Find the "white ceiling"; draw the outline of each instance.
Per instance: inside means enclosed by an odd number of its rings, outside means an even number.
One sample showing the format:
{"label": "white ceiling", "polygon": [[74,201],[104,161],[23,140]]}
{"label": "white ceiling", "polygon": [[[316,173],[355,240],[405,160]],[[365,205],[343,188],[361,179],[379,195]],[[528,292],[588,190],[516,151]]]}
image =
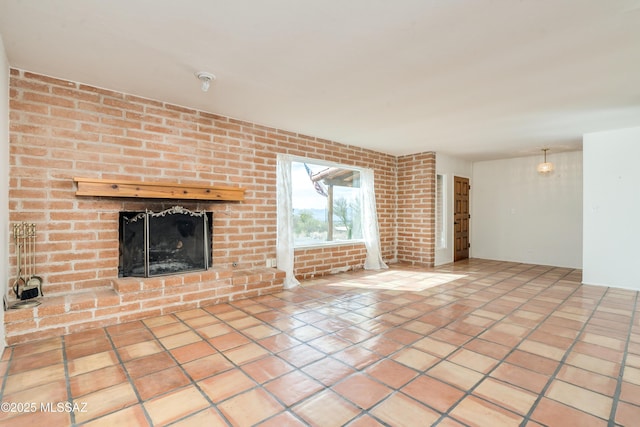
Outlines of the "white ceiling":
{"label": "white ceiling", "polygon": [[[401,156],[431,150],[474,160],[491,159],[537,154],[543,146],[555,151],[580,149],[583,133],[640,125],[640,0],[138,0],[0,0],[0,30],[10,66],[181,105]],[[205,70],[218,76],[208,93],[202,92],[194,73]]]}

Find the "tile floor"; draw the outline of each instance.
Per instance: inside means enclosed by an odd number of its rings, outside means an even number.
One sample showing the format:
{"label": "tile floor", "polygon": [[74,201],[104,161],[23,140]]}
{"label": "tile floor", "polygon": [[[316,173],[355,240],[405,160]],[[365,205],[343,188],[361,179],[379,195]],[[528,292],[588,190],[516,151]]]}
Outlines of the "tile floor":
{"label": "tile floor", "polygon": [[167,426],[302,426],[306,425],[329,426],[595,426],[638,425],[640,418],[640,319],[636,316],[638,292],[582,285],[580,270],[471,259],[432,270],[395,266],[386,272],[352,272],[305,282],[301,287],[282,293],[169,315],[7,348],[0,363],[2,378],[1,426]]}

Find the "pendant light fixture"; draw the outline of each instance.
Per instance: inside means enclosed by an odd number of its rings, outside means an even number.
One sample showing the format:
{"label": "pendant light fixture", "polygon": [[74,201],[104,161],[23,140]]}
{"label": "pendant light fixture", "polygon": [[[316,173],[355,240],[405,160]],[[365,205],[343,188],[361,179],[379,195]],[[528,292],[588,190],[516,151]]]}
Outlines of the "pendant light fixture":
{"label": "pendant light fixture", "polygon": [[546,154],[549,149],[547,148],[541,149],[544,153],[544,162],[537,165],[537,172],[541,174],[545,174],[550,173],[553,171],[554,167],[553,163],[549,162],[547,162]]}

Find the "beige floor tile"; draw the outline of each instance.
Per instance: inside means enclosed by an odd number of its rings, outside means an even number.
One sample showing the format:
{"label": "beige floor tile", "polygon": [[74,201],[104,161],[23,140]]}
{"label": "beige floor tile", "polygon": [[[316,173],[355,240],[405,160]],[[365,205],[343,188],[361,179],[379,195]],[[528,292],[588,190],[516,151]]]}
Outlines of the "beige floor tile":
{"label": "beige floor tile", "polygon": [[559,348],[532,340],[525,340],[517,347],[521,350],[544,357],[559,361],[564,357],[566,351],[560,348]]}
{"label": "beige floor tile", "polygon": [[491,378],[488,378],[479,384],[473,392],[473,394],[484,399],[492,402],[502,407],[522,415],[526,415],[534,404],[538,395],[531,392]]}
{"label": "beige floor tile", "polygon": [[613,396],[615,392],[617,384],[617,380],[613,378],[582,369],[569,365],[564,365],[560,370],[556,376],[556,378],[580,387],[587,389],[609,396]]}
{"label": "beige floor tile", "polygon": [[117,349],[117,351],[123,361],[126,361],[153,354],[163,351],[162,347],[155,341],[147,341],[138,343]]}
{"label": "beige floor tile", "polygon": [[[20,402],[27,403],[36,403],[39,410],[40,406],[40,403],[55,402],[64,402],[69,398],[67,391],[66,383],[64,379],[59,379],[59,380],[49,383],[44,384],[31,388],[14,392],[13,394],[5,393],[2,398],[2,402],[9,402],[16,403]],[[0,410],[0,416],[5,415]],[[7,414],[10,415],[18,415],[16,414]]]}
{"label": "beige floor tile", "polygon": [[[4,401],[64,401],[71,397],[87,406],[87,412],[75,414],[75,420],[65,413],[23,414],[0,412],[0,425],[86,425],[91,427],[122,425],[226,426],[231,425],[290,426],[331,426],[430,425],[438,420],[438,427],[521,425],[524,414],[533,413],[526,427],[633,425],[640,412],[640,320],[629,330],[637,292],[582,285],[580,270],[484,260],[469,260],[432,269],[396,265],[382,272],[356,271],[305,281],[301,287],[268,295],[179,312],[6,348],[0,361]],[[621,371],[620,397],[614,416],[610,414]]]}
{"label": "beige floor tile", "polygon": [[414,400],[402,394],[394,394],[385,400],[370,411],[373,415],[386,423],[395,427],[413,427],[423,425],[431,425],[439,418],[439,414]]}
{"label": "beige floor tile", "polygon": [[291,412],[283,412],[256,425],[259,427],[306,427],[309,425],[307,423],[294,416]]}
{"label": "beige floor tile", "polygon": [[625,366],[623,376],[624,381],[625,381],[638,385],[640,385],[640,369],[638,368],[633,367],[629,366]]}
{"label": "beige floor tile", "polygon": [[619,364],[595,357],[576,352],[571,352],[566,360],[566,363],[598,374],[609,376],[614,378],[618,376],[620,368]]}
{"label": "beige floor tile", "polygon": [[115,365],[96,370],[70,378],[69,385],[72,396],[77,399],[81,398],[81,396],[128,381],[125,371],[121,365]]}
{"label": "beige floor tile", "polygon": [[385,359],[369,367],[364,371],[371,377],[393,388],[397,389],[401,387],[417,376],[419,374],[414,370],[409,368],[404,365],[389,359]]}
{"label": "beige floor tile", "polygon": [[518,426],[522,422],[523,418],[506,410],[486,401],[473,396],[468,396],[453,409],[450,413],[451,417],[471,426],[512,427]]}
{"label": "beige floor tile", "polygon": [[225,352],[225,356],[232,362],[237,365],[241,365],[247,363],[257,360],[266,356],[269,354],[267,350],[257,344],[252,342],[247,344],[237,347]]}
{"label": "beige floor tile", "polygon": [[161,338],[178,334],[190,331],[189,327],[182,323],[174,322],[176,323],[171,323],[152,328],[153,334],[156,337],[160,339]]}
{"label": "beige floor tile", "polygon": [[326,390],[302,402],[291,409],[311,426],[326,427],[336,427],[343,426],[360,414],[360,410],[330,390]]}
{"label": "beige floor tile", "polygon": [[619,402],[616,411],[614,418],[618,425],[627,426],[631,426],[637,423],[640,418],[640,406],[633,405],[625,402]]}
{"label": "beige floor tile", "polygon": [[63,364],[57,364],[22,372],[17,374],[8,376],[4,388],[4,394],[11,394],[45,384],[51,383],[60,380],[65,380],[65,372]]}
{"label": "beige floor tile", "polygon": [[245,315],[239,318],[227,321],[228,325],[229,325],[235,329],[240,330],[246,329],[252,327],[263,324],[260,320],[254,317],[249,316]]}
{"label": "beige floor tile", "polygon": [[454,352],[457,348],[456,346],[449,344],[427,337],[412,344],[412,346],[418,349],[436,356],[443,358]]}
{"label": "beige floor tile", "polygon": [[234,329],[223,323],[215,323],[217,324],[208,325],[204,327],[197,328],[197,332],[198,332],[207,338],[211,338],[230,333],[234,331]]}
{"label": "beige floor tile", "polygon": [[574,385],[566,383],[562,381],[555,380],[551,385],[547,391],[546,396],[566,405],[576,408],[601,418],[608,419],[611,411],[612,403],[612,398],[608,397]]}
{"label": "beige floor tile", "polygon": [[301,345],[279,353],[277,355],[290,364],[298,368],[302,367],[325,357],[324,353],[306,344]]}
{"label": "beige floor tile", "polygon": [[134,379],[140,377],[175,366],[176,366],[176,363],[169,353],[165,352],[160,352],[141,357],[124,363],[124,365],[130,377]]}
{"label": "beige floor tile", "polygon": [[278,334],[281,332],[277,329],[263,324],[259,324],[259,325],[247,328],[243,330],[243,333],[247,335],[253,339],[256,340],[264,338]]}
{"label": "beige floor tile", "polygon": [[217,353],[217,351],[208,343],[204,341],[200,340],[199,341],[176,348],[171,351],[171,355],[176,359],[178,363],[185,363],[204,357]]}
{"label": "beige floor tile", "polygon": [[327,357],[312,363],[302,368],[303,373],[304,372],[326,386],[330,386],[336,383],[342,379],[355,372],[355,369],[333,358]]}
{"label": "beige floor tile", "polygon": [[346,379],[333,387],[334,391],[358,406],[363,409],[369,409],[394,391],[363,374],[355,374]]}
{"label": "beige floor tile", "polygon": [[446,412],[458,402],[465,394],[463,391],[443,382],[425,375],[422,375],[417,378],[401,389],[402,392],[415,399],[441,412]]}
{"label": "beige floor tile", "polygon": [[143,404],[149,415],[154,425],[165,425],[169,423],[180,419],[190,414],[195,413],[209,407],[209,403],[197,389],[193,386],[189,386],[158,397]]}
{"label": "beige floor tile", "polygon": [[45,367],[51,365],[63,363],[63,353],[61,348],[51,350],[15,358],[12,362],[9,370],[9,374],[14,374],[25,371]]}
{"label": "beige floor tile", "polygon": [[171,425],[173,427],[201,427],[205,426],[210,427],[228,427],[228,423],[224,419],[214,408],[207,408],[188,417]]}
{"label": "beige floor tile", "polygon": [[498,361],[490,357],[471,351],[465,349],[461,349],[448,358],[448,360],[457,364],[471,369],[486,374],[498,364]]}
{"label": "beige floor tile", "polygon": [[201,337],[194,332],[190,330],[174,335],[167,336],[159,339],[163,346],[169,350],[173,349],[201,341]]}
{"label": "beige floor tile", "polygon": [[257,382],[261,384],[274,379],[294,370],[295,368],[281,359],[275,356],[267,356],[265,358],[243,365],[242,370],[250,376]]}
{"label": "beige floor tile", "polygon": [[25,343],[16,345],[12,349],[12,357],[17,359],[26,356],[30,356],[62,348],[63,343],[61,337],[56,337],[38,341]]}
{"label": "beige floor tile", "polygon": [[[16,426],[67,426],[71,426],[71,417],[69,413],[65,412],[41,412],[18,413],[6,413],[0,414],[0,425],[11,427]],[[8,418],[1,418],[4,416],[11,416]]]}
{"label": "beige floor tile", "polygon": [[155,372],[145,376],[134,379],[134,385],[142,401],[148,400],[156,396],[171,392],[171,391],[188,385],[190,381],[178,366]]}
{"label": "beige floor tile", "polygon": [[287,406],[290,406],[323,389],[323,385],[317,381],[299,371],[295,371],[284,375],[266,384],[265,388]]}
{"label": "beige floor tile", "polygon": [[174,324],[179,323],[178,319],[172,315],[165,315],[161,316],[158,316],[146,319],[142,321],[146,326],[152,329],[162,326],[170,324]]}
{"label": "beige floor tile", "polygon": [[141,405],[134,405],[136,406],[131,406],[84,424],[83,427],[111,427],[115,426],[122,427],[146,427],[151,425],[147,420]]}
{"label": "beige floor tile", "polygon": [[401,350],[392,356],[392,359],[417,371],[424,371],[441,360],[439,358],[416,349],[412,348],[406,348]]}
{"label": "beige floor tile", "polygon": [[470,388],[480,381],[483,377],[483,375],[475,371],[455,364],[447,361],[443,361],[429,370],[427,374],[459,388],[464,389]]}
{"label": "beige floor tile", "polygon": [[540,423],[546,426],[566,426],[595,427],[607,427],[607,422],[594,416],[544,397],[536,407],[531,417],[532,420]]}
{"label": "beige floor tile", "polygon": [[256,386],[256,383],[240,370],[238,369],[234,369],[211,377],[197,383],[214,403],[217,403],[229,398]]}
{"label": "beige floor tile", "polygon": [[334,354],[333,357],[356,369],[360,370],[369,365],[374,363],[382,358],[381,356],[367,349],[358,347],[351,347],[349,348]]}
{"label": "beige floor tile", "polygon": [[73,401],[81,405],[86,405],[86,412],[80,412],[75,414],[75,418],[78,423],[84,422],[112,412],[118,411],[124,408],[138,403],[138,399],[131,384],[127,383],[120,383],[120,384],[97,391],[83,396]]}
{"label": "beige floor tile", "polygon": [[112,336],[111,339],[115,348],[123,347],[145,341],[154,340],[154,335],[150,331],[145,329],[146,330],[138,330],[127,333]]}
{"label": "beige floor tile", "polygon": [[68,369],[70,377],[111,366],[119,363],[118,359],[114,351],[111,350],[88,355],[84,357],[68,361]]}
{"label": "beige floor tile", "polygon": [[220,410],[233,425],[242,426],[247,426],[254,425],[280,412],[284,407],[265,391],[261,389],[253,389],[225,401],[217,406]]}

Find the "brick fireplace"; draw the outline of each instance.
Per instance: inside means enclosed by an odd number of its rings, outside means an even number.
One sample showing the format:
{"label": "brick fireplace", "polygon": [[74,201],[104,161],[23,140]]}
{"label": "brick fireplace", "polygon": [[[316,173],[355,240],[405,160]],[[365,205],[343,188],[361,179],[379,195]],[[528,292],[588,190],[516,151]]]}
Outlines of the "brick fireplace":
{"label": "brick fireplace", "polygon": [[[389,155],[152,100],[14,69],[10,72],[10,161],[9,222],[25,221],[38,224],[38,273],[44,278],[42,306],[5,312],[7,342],[13,343],[83,330],[281,290],[282,274],[276,269],[265,267],[267,260],[276,256],[276,154],[281,153],[374,169],[383,259],[398,262],[397,227],[405,213],[397,209],[397,192],[408,193],[412,189],[397,180],[397,169],[404,160]],[[150,278],[118,278],[118,225],[120,211],[164,210],[176,205],[213,213],[212,265],[205,271]],[[74,176],[100,179],[150,181],[172,184],[244,187],[247,193],[241,202],[78,196]],[[300,279],[363,266],[365,245],[354,244],[324,248],[296,250],[295,273]],[[434,180],[435,155],[429,152],[419,183],[424,183],[425,172]],[[10,275],[16,274],[15,250],[10,246]],[[428,265],[433,259],[413,256]],[[428,235],[434,231],[422,228],[421,233]],[[429,203],[431,195],[426,194],[423,203]]]}

